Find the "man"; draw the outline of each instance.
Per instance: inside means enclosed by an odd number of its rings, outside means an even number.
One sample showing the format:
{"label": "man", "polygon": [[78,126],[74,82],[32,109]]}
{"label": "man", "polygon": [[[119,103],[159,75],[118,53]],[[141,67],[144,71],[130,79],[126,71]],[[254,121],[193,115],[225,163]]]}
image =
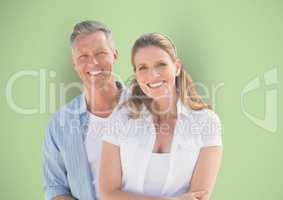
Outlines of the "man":
{"label": "man", "polygon": [[72,49],[72,59],[75,71],[77,72],[82,82],[84,91],[82,95],[76,97],[54,114],[48,125],[44,143],[44,180],[45,198],[48,200],[71,200],[75,199],[86,200],[93,200],[99,198],[98,190],[98,171],[100,159],[100,150],[102,129],[106,126],[109,119],[116,110],[118,105],[124,101],[127,93],[120,83],[115,81],[112,72],[112,68],[117,59],[117,51],[114,47],[111,31],[102,23],[95,21],[84,21],[75,25],[71,38],[70,37]]}

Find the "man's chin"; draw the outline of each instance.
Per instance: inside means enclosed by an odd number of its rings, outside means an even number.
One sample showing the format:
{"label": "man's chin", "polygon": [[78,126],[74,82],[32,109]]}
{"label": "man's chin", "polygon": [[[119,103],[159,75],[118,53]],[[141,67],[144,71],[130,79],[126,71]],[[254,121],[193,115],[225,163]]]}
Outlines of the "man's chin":
{"label": "man's chin", "polygon": [[89,75],[88,80],[93,83],[102,82],[100,81],[104,82],[108,79],[106,75],[99,74],[101,75],[90,76]]}
{"label": "man's chin", "polygon": [[98,89],[100,87],[104,87],[110,80],[110,78],[106,76],[98,76],[94,78],[92,78],[88,81],[90,84],[89,83],[90,87],[95,87],[93,88]]}

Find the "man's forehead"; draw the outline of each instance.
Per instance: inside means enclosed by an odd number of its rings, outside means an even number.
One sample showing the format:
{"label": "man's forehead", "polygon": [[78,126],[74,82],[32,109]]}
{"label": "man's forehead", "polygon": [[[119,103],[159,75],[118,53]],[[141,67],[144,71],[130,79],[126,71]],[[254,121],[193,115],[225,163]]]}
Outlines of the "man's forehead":
{"label": "man's forehead", "polygon": [[81,44],[75,45],[73,46],[73,50],[77,52],[82,52],[92,50],[98,51],[100,50],[104,50],[108,49],[107,46],[104,45],[100,43],[101,44],[97,43],[88,43],[86,44]]}
{"label": "man's forehead", "polygon": [[100,48],[104,46],[108,43],[108,41],[104,33],[100,31],[98,32],[93,33],[86,35],[82,35],[77,37],[74,42],[73,45],[74,48],[81,48],[79,49],[87,48],[91,47]]}

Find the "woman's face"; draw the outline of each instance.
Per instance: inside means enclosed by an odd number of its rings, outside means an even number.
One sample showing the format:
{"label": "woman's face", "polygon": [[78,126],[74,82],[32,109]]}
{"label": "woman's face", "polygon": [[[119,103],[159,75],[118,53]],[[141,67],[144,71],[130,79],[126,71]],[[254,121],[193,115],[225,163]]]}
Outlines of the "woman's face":
{"label": "woman's face", "polygon": [[159,47],[155,46],[149,46],[138,49],[134,56],[133,63],[134,61],[136,79],[140,87],[145,94],[150,97],[156,100],[160,98],[168,97],[173,95],[175,90],[175,80],[176,76],[178,76],[180,72],[181,66],[179,59],[176,59],[174,62],[168,53]]}

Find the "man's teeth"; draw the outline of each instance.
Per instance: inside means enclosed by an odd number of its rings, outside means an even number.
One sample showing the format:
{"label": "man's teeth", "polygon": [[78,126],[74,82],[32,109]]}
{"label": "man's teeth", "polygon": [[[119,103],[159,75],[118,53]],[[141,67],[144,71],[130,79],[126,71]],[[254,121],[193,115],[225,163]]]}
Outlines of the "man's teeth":
{"label": "man's teeth", "polygon": [[149,85],[149,87],[154,88],[160,87],[163,83],[161,80],[160,82],[147,84]]}
{"label": "man's teeth", "polygon": [[89,74],[94,76],[97,75],[101,74],[103,72],[100,70],[96,71],[90,71]]}

